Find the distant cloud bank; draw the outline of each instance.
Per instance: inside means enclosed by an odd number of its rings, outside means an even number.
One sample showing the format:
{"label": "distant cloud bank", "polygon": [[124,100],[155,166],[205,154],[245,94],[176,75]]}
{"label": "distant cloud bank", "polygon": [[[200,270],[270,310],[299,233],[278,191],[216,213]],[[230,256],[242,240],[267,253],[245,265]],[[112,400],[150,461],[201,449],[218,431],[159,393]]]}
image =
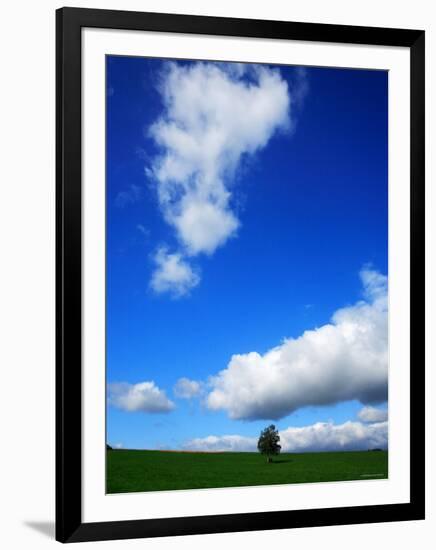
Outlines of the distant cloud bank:
{"label": "distant cloud bank", "polygon": [[246,437],[238,435],[231,435],[217,436],[211,435],[203,438],[195,438],[188,441],[182,446],[184,450],[194,451],[237,452],[253,452],[257,450],[257,439],[252,437]]}
{"label": "distant cloud bank", "polygon": [[[332,423],[319,422],[309,426],[299,427],[290,427],[279,432],[282,452],[308,452],[365,450],[377,448],[388,449],[388,425],[387,421],[370,424],[349,421],[339,425]],[[185,450],[198,451],[227,451],[252,452],[256,451],[258,438],[234,435],[215,436],[211,435],[204,438],[196,438],[185,443],[183,447]]]}

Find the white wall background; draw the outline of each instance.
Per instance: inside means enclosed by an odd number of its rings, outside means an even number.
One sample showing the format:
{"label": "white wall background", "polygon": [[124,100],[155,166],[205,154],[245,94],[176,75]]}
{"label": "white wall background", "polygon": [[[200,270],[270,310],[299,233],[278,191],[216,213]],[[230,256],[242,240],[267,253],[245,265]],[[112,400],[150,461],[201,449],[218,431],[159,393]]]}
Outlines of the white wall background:
{"label": "white wall background", "polygon": [[[55,324],[54,313],[55,183],[54,179],[55,145],[55,8],[64,5],[53,0],[21,1],[2,5],[0,41],[1,45],[0,125],[2,152],[0,164],[0,403],[1,410],[0,495],[0,540],[3,547],[11,550],[20,548],[45,549],[54,546],[54,334]],[[337,550],[352,548],[356,550],[389,546],[396,550],[417,547],[425,549],[433,547],[430,539],[436,538],[435,457],[435,431],[432,421],[436,416],[436,405],[429,400],[436,377],[430,367],[436,360],[434,340],[435,320],[435,294],[429,283],[436,277],[434,248],[435,222],[430,220],[429,210],[436,207],[434,189],[427,189],[427,246],[428,262],[427,285],[427,339],[428,343],[427,374],[427,434],[428,450],[427,467],[428,520],[417,522],[183,537],[164,539],[95,543],[111,549],[148,547],[154,549],[186,549],[248,546],[258,548],[283,546],[309,549],[333,547]],[[397,1],[393,0],[368,0],[357,2],[346,0],[309,0],[299,3],[280,0],[221,0],[214,2],[195,0],[124,0],[86,1],[74,0],[71,5],[77,6],[301,21],[412,28],[424,28],[427,32],[427,183],[432,181],[431,132],[435,126],[435,114],[430,97],[434,94],[435,42],[436,18],[432,0]]]}

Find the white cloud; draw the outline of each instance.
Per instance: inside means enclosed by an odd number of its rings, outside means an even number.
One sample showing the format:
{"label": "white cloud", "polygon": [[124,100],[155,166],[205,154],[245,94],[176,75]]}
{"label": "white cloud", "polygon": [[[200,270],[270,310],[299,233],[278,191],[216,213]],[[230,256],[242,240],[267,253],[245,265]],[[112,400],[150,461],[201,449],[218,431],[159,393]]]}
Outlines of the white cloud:
{"label": "white cloud", "polygon": [[201,383],[184,377],[179,379],[176,383],[174,387],[174,393],[177,397],[185,399],[190,399],[197,396],[201,394]]}
{"label": "white cloud", "polygon": [[150,283],[150,287],[157,293],[162,293],[167,292],[171,293],[173,297],[177,298],[187,294],[199,283],[200,279],[198,271],[194,270],[182,257],[180,253],[169,253],[165,247],[161,247],[157,251],[154,257],[154,261],[157,266],[152,276]]}
{"label": "white cloud", "polygon": [[190,440],[183,445],[183,449],[192,451],[219,452],[227,451],[240,452],[246,451],[251,452],[257,450],[257,439],[250,437],[246,437],[238,435],[231,435],[217,436],[212,435],[202,438],[197,438]]}
{"label": "white cloud", "polygon": [[[312,425],[301,427],[290,427],[279,432],[282,452],[307,452],[365,450],[377,448],[388,449],[388,422],[382,422],[371,424],[363,424],[359,422],[348,422],[338,425],[331,423],[318,422]],[[183,447],[185,450],[200,451],[226,451],[253,452],[257,450],[257,438],[236,435],[215,436],[211,435],[204,438],[196,438],[185,443]]]}
{"label": "white cloud", "polygon": [[165,113],[151,126],[149,133],[161,151],[145,171],[155,179],[159,203],[165,220],[174,230],[184,256],[195,256],[201,253],[211,255],[230,238],[235,235],[240,225],[236,212],[232,210],[231,191],[235,173],[244,156],[254,154],[264,147],[277,131],[289,128],[291,100],[287,84],[278,70],[260,66],[237,64],[198,63],[187,65],[168,62],[163,73],[160,89]]}
{"label": "white cloud", "polygon": [[368,300],[387,300],[387,292],[388,290],[387,285],[388,281],[386,276],[373,269],[369,266],[366,266],[360,273],[361,279],[363,284],[365,296]]}
{"label": "white cloud", "polygon": [[121,449],[123,448],[123,444],[121,443],[116,443],[114,446],[115,449]]}
{"label": "white cloud", "polygon": [[379,409],[369,406],[367,406],[360,410],[358,414],[358,418],[363,422],[368,423],[372,423],[383,422],[387,420],[388,416],[388,411],[384,409]]}
{"label": "white cloud", "polygon": [[165,413],[169,412],[175,408],[174,403],[168,399],[164,391],[158,388],[152,380],[135,384],[123,383],[114,383],[108,384],[108,403],[117,408],[130,412],[142,411],[148,413]]}
{"label": "white cloud", "polygon": [[326,405],[354,399],[364,404],[382,402],[387,399],[388,359],[387,277],[366,267],[360,274],[366,299],[336,311],[329,324],[304,332],[299,338],[286,340],[281,344],[262,355],[256,352],[233,355],[227,367],[209,380],[211,390],[206,399],[207,406],[214,410],[226,410],[232,419],[279,419],[302,407],[312,405]]}
{"label": "white cloud", "polygon": [[207,199],[189,197],[177,217],[177,227],[179,237],[185,245],[188,255],[195,255],[201,252],[209,254],[213,253],[218,246],[225,243],[228,238],[235,233],[239,225],[239,222],[233,213],[223,208],[218,207]]}
{"label": "white cloud", "polygon": [[381,448],[386,449],[388,445],[388,423],[384,422],[369,424],[349,421],[339,425],[332,423],[326,423],[320,422],[310,426],[302,427],[290,427],[280,432],[281,443],[283,452],[330,451],[335,451],[340,450],[344,451],[359,450],[364,450],[376,448]]}

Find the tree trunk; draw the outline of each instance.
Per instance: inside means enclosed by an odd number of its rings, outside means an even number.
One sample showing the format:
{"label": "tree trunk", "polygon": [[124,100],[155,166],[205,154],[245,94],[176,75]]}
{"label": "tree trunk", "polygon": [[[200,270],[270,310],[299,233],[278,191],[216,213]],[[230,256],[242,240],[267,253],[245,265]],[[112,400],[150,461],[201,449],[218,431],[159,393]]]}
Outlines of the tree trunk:
{"label": "tree trunk", "polygon": [[269,456],[267,456],[267,463],[271,463],[272,462],[272,458]]}

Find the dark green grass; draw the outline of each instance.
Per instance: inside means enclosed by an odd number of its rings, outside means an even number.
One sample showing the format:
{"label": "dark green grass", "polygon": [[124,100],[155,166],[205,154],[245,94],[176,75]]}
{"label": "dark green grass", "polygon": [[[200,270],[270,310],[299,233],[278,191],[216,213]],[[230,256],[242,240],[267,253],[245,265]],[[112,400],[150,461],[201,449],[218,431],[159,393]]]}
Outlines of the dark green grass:
{"label": "dark green grass", "polygon": [[131,450],[109,450],[107,454],[107,492],[111,493],[229,487],[355,480],[382,479],[388,477],[388,453],[384,451],[334,452],[291,454],[282,454],[274,458],[273,462],[268,464],[264,456],[257,453],[198,453]]}

